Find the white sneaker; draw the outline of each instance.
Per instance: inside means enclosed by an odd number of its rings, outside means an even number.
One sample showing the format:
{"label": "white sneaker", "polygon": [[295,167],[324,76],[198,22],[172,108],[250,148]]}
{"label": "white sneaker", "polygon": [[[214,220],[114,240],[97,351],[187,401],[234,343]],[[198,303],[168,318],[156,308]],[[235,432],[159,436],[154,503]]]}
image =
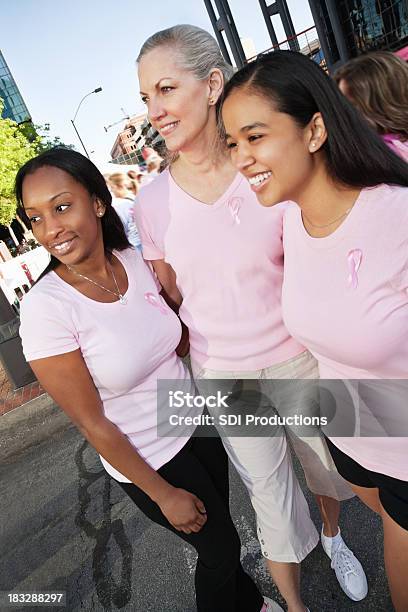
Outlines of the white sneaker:
{"label": "white sneaker", "polygon": [[368,586],[366,576],[363,567],[359,561],[348,547],[342,538],[339,532],[340,540],[336,546],[331,549],[327,542],[323,537],[323,530],[322,528],[321,539],[323,548],[331,560],[331,568],[334,569],[337,579],[342,589],[348,597],[354,601],[360,601],[366,597],[368,592]]}
{"label": "white sneaker", "polygon": [[275,601],[267,597],[264,597],[264,602],[266,605],[266,612],[284,612],[280,605]]}

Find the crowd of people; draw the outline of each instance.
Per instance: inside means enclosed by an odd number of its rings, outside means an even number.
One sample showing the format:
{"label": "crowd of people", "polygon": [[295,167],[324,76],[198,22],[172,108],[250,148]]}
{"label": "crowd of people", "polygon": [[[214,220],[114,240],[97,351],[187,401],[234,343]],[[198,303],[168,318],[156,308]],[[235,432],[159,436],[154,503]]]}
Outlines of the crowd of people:
{"label": "crowd of people", "polygon": [[[264,597],[240,563],[240,540],[229,512],[228,457],[247,488],[256,517],[258,539],[269,570],[290,612],[309,611],[300,594],[300,563],[321,541],[342,590],[352,601],[363,601],[369,591],[364,569],[352,551],[356,522],[347,544],[341,535],[341,502],[355,495],[383,519],[384,557],[392,600],[397,612],[408,610],[408,473],[406,437],[327,436],[317,425],[303,435],[296,427],[278,426],[266,436],[233,436],[226,430],[199,438],[186,428],[169,436],[159,436],[164,398],[157,394],[157,380],[177,380],[197,391],[211,380],[234,386],[238,380],[251,379],[282,418],[290,414],[294,407],[280,391],[279,381],[296,381],[298,409],[308,412],[300,381],[320,379],[408,379],[408,248],[407,82],[407,65],[390,53],[374,53],[354,60],[333,78],[301,53],[278,51],[260,57],[234,74],[211,35],[196,26],[180,25],[153,34],[141,47],[137,60],[140,93],[151,123],[164,138],[168,163],[161,173],[160,160],[151,160],[150,170],[155,179],[144,185],[139,172],[103,176],[91,161],[75,151],[56,148],[28,161],[16,175],[16,194],[22,217],[31,227],[35,237],[51,254],[50,264],[21,303],[21,333],[25,355],[40,382],[97,451],[106,470],[146,516],[194,546],[198,554],[195,583],[198,612],[279,612],[279,603]],[[300,462],[322,517],[319,534],[293,469],[290,445]],[[181,358],[190,352],[191,373]],[[361,88],[354,84],[364,78],[368,83]],[[372,69],[359,65],[372,62]]]}
{"label": "crowd of people", "polygon": [[145,170],[144,172],[138,164],[134,164],[129,168],[119,165],[115,167],[113,172],[104,172],[104,177],[108,188],[112,195],[112,205],[123,223],[126,235],[131,245],[140,250],[141,248],[141,243],[135,220],[134,211],[134,201],[141,187],[149,183],[157,176],[160,166],[163,161],[161,157],[153,148],[145,146],[142,150],[142,155],[145,162]]}

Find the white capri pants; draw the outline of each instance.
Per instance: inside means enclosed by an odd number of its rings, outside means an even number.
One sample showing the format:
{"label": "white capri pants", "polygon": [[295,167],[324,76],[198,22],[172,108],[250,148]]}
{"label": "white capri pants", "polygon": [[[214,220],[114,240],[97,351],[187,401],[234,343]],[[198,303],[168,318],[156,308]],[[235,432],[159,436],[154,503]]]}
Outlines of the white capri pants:
{"label": "white capri pants", "polygon": [[[318,543],[319,537],[315,527],[311,520],[308,505],[293,470],[290,452],[284,435],[273,435],[269,437],[222,437],[224,446],[247,489],[256,515],[258,536],[263,554],[267,559],[280,562],[301,562]],[[279,395],[283,398],[285,394],[274,393],[270,386],[273,378],[300,378],[306,370],[316,367],[316,361],[306,352],[288,361],[263,370],[248,372],[230,372],[205,369],[192,362],[192,370],[199,390],[201,379],[218,379],[235,381],[241,379],[258,379],[262,385],[266,382],[268,394],[272,393],[274,404],[279,402]],[[327,451],[324,455],[332,470],[331,456]],[[322,438],[311,438],[316,446],[316,440]],[[279,406],[274,406],[280,415]],[[336,471],[336,479],[340,477]],[[310,453],[315,454],[315,448]]]}
{"label": "white capri pants", "polygon": [[[292,359],[261,371],[261,384],[267,395],[273,399],[275,409],[280,416],[292,416],[296,414],[308,415],[308,407],[313,409],[313,400],[318,403],[318,395],[311,384],[301,381],[319,378],[318,363],[308,351],[304,352]],[[305,436],[305,429],[286,425],[285,429],[292,447],[302,466],[309,490],[316,495],[326,496],[341,501],[352,498],[354,494],[350,486],[340,475],[337,470],[327,446],[325,439],[319,427],[315,426],[308,426],[307,431],[311,436]],[[288,380],[286,386],[282,379]],[[279,378],[283,382],[275,382]]]}

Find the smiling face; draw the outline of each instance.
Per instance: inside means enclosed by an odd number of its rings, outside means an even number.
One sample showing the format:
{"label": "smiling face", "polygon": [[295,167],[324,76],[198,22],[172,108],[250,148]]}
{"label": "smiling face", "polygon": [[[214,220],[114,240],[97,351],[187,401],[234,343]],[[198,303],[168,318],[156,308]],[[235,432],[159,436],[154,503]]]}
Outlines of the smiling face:
{"label": "smiling face", "polygon": [[247,89],[236,89],[229,95],[223,106],[222,114],[227,136],[227,145],[231,155],[231,161],[248,180],[260,203],[267,207],[286,200],[299,201],[303,189],[307,184],[313,172],[314,166],[312,153],[317,146],[313,142],[313,129],[309,126],[302,129],[290,115],[277,111],[271,102],[261,95]]}
{"label": "smiling face", "polygon": [[58,168],[50,166],[45,166],[24,177],[22,189],[22,198],[25,211],[31,223],[33,234],[37,241],[49,251],[52,255],[65,264],[74,265],[80,264],[88,258],[103,239],[101,224],[98,218],[104,214],[105,206],[89,194],[87,190],[68,173]]}
{"label": "smiling face", "polygon": [[198,80],[193,73],[180,68],[177,62],[178,56],[176,50],[163,46],[152,50],[142,57],[139,62],[138,69],[141,96],[147,107],[149,120],[154,128],[161,134],[165,141],[167,149],[174,152],[181,151],[190,146],[197,139],[208,124],[210,109],[214,110],[209,104],[211,89],[208,80]]}

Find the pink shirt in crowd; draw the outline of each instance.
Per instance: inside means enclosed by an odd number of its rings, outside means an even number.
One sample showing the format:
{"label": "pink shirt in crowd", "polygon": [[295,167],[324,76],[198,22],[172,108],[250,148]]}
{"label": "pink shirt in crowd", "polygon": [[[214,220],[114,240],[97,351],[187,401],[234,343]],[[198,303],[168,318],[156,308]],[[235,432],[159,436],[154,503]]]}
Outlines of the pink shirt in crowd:
{"label": "pink shirt in crowd", "polygon": [[[283,312],[285,322],[290,333],[309,349],[319,362],[320,376],[326,379],[408,379],[408,188],[382,185],[363,190],[346,219],[336,231],[324,238],[313,238],[304,229],[300,208],[294,204],[288,208],[284,221],[285,279],[283,290]],[[408,481],[408,438],[338,438],[331,439],[341,450],[368,469]],[[404,424],[408,418],[408,406]]]}
{"label": "pink shirt in crowd", "polygon": [[[129,285],[126,294],[127,304],[98,302],[85,296],[64,281],[54,272],[47,273],[25,296],[21,305],[21,325],[20,329],[25,357],[29,361],[61,354],[80,349],[102,401],[106,417],[124,433],[143,458],[156,470],[175,456],[187,441],[189,437],[157,437],[157,427],[161,413],[157,409],[157,396],[156,387],[158,379],[188,379],[188,374],[184,365],[174,352],[181,335],[180,321],[158,294],[155,279],[139,253],[132,248],[119,252],[113,251],[125,268]],[[107,472],[119,481],[130,482],[121,474],[101,457],[102,462]],[[146,294],[154,295],[154,299],[146,300]]]}
{"label": "pink shirt in crowd", "polygon": [[400,140],[396,134],[390,134],[386,134],[382,136],[383,139],[387,144],[393,151],[395,153],[404,159],[404,161],[408,162],[408,141],[404,141]]}
{"label": "pink shirt in crowd", "polygon": [[178,287],[183,297],[180,316],[189,329],[192,360],[200,366],[221,371],[244,371],[259,370],[289,359],[305,349],[289,335],[282,321],[281,306],[281,291],[283,275],[282,220],[286,204],[282,204],[270,209],[260,206],[247,181],[239,173],[223,195],[212,205],[203,203],[181,190],[167,169],[139,193],[135,213],[145,259],[150,260],[164,259],[176,272]]}

